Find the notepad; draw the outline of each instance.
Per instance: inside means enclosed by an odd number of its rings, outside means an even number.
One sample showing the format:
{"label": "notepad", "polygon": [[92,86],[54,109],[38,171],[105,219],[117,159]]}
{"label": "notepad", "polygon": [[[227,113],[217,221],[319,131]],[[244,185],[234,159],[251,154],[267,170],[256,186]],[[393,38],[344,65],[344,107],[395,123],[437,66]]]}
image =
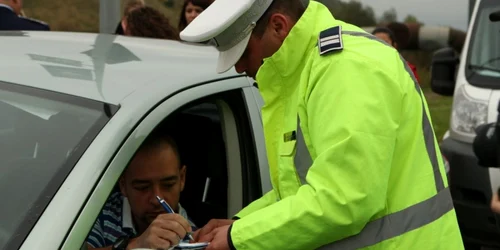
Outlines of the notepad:
{"label": "notepad", "polygon": [[174,249],[183,249],[198,250],[202,250],[206,248],[209,244],[208,242],[202,242],[200,243],[179,243],[179,245],[175,246]]}

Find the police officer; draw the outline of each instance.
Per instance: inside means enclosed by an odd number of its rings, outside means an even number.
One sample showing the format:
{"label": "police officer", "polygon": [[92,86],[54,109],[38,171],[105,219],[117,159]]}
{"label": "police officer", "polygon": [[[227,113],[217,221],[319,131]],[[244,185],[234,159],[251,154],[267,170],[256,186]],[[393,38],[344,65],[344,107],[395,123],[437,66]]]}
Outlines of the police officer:
{"label": "police officer", "polygon": [[36,20],[20,16],[22,8],[22,0],[0,0],[0,30],[32,30],[49,31],[50,27],[46,23]]}
{"label": "police officer", "polygon": [[464,249],[446,177],[442,157],[434,134],[425,98],[409,67],[394,48],[357,27],[335,19],[327,8],[317,1],[297,0],[217,0],[194,20],[180,35],[184,41],[200,42],[212,39],[220,53],[217,68],[217,72],[224,72],[235,66],[237,72],[246,74],[256,79],[265,104],[262,109],[262,117],[273,190],[240,211],[233,220],[213,220],[195,234],[197,241],[210,241],[209,249],[454,249]]}

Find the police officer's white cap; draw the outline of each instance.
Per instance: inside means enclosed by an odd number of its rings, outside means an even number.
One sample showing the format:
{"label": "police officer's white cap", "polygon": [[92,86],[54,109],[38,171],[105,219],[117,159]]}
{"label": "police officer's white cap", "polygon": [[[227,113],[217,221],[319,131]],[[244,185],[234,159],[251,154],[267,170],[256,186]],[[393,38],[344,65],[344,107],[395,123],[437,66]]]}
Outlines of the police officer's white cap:
{"label": "police officer's white cap", "polygon": [[244,52],[248,44],[253,29],[258,21],[271,4],[273,0],[215,0],[212,4],[191,22],[180,34],[181,39],[188,42],[204,42],[212,40],[219,51],[217,70],[219,74],[227,71],[236,64]]}

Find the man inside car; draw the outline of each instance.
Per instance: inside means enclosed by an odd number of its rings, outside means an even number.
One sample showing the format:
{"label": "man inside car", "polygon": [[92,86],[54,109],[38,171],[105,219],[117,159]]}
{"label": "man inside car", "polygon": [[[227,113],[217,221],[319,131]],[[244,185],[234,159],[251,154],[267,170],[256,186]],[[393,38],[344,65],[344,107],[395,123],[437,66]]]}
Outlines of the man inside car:
{"label": "man inside car", "polygon": [[[187,233],[195,230],[195,226],[189,219],[186,212],[179,203],[180,195],[185,183],[186,167],[181,164],[178,149],[172,138],[158,133],[153,133],[143,143],[122,175],[119,180],[119,190],[111,194],[95,223],[87,239],[88,249],[131,249],[138,248],[167,249],[177,244],[185,237]],[[156,195],[162,198],[175,210],[176,214],[167,214],[158,201]]]}

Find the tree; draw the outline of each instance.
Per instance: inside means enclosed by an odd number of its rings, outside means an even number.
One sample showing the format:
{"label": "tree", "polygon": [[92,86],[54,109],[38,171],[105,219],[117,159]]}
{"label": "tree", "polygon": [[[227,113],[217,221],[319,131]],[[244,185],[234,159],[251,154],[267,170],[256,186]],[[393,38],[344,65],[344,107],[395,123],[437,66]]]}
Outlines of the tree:
{"label": "tree", "polygon": [[358,26],[372,26],[376,24],[376,20],[374,12],[372,8],[368,6],[363,6],[360,2],[352,0],[349,2],[345,2],[338,0],[317,0],[327,6],[332,13],[335,18]]}
{"label": "tree", "polygon": [[409,16],[408,14],[404,20],[404,23],[413,24],[422,24],[414,15],[409,14]]}
{"label": "tree", "polygon": [[169,8],[173,8],[175,4],[175,1],[173,0],[164,0],[163,3],[165,6],[165,7]]}
{"label": "tree", "polygon": [[398,18],[397,19],[397,14],[396,10],[392,7],[392,8],[384,12],[383,13],[380,20],[381,23],[387,23],[396,22]]}

